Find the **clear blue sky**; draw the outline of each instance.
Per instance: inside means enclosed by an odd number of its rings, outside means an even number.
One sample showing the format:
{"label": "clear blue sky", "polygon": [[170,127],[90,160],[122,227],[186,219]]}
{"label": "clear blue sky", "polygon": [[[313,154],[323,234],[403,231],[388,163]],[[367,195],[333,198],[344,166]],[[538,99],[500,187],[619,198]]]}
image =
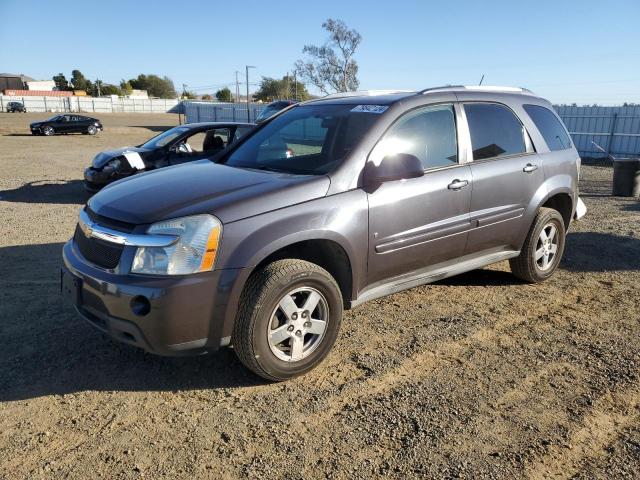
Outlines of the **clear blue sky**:
{"label": "clear blue sky", "polygon": [[619,104],[625,101],[640,103],[640,0],[524,1],[422,1],[414,0],[372,1],[220,1],[103,1],[98,2],[1,0],[2,24],[0,31],[0,71],[25,74],[43,80],[61,71],[69,77],[71,69],[78,68],[89,78],[115,83],[143,72],[170,76],[178,89],[184,82],[202,94],[228,84],[233,91],[234,72],[239,69],[244,77],[244,64],[256,65],[251,81],[261,76],[279,77],[291,69],[305,44],[321,44],[326,36],[320,25],[327,17],[340,18],[363,35],[363,42],[357,54],[362,89],[400,88],[416,89],[445,84],[476,84],[485,73],[485,84],[525,86],[557,103]]}

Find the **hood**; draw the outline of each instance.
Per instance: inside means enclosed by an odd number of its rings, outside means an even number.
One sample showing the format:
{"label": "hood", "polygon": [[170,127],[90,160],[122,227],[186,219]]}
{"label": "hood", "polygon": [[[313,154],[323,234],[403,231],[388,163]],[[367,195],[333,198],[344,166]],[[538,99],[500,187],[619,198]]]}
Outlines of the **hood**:
{"label": "hood", "polygon": [[99,215],[133,224],[147,224],[170,218],[206,213],[210,213],[227,223],[325,196],[330,184],[328,176],[295,175],[242,169],[213,163],[207,159],[136,175],[111,184],[90,199],[88,205],[91,210]]}
{"label": "hood", "polygon": [[92,167],[98,169],[103,167],[107,163],[111,160],[120,156],[126,151],[138,152],[142,154],[148,152],[149,150],[144,148],[138,147],[134,147],[130,146],[128,147],[122,147],[117,149],[109,150],[101,152],[95,156],[92,162]]}

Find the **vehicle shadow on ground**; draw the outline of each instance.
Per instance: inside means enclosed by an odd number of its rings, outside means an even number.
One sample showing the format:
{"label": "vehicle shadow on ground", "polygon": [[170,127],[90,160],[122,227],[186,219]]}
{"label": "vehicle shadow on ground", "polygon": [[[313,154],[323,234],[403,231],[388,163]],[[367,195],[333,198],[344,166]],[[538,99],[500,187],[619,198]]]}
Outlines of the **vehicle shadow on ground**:
{"label": "vehicle shadow on ground", "polygon": [[193,357],[161,357],[149,354],[141,350],[114,342],[77,315],[62,299],[59,286],[62,243],[46,244],[0,248],[0,360],[0,402],[29,399],[49,395],[91,391],[171,391],[244,387],[260,385],[266,383],[242,366],[231,349],[223,349],[211,354]]}
{"label": "vehicle shadow on ground", "polygon": [[88,200],[89,196],[85,191],[81,180],[43,180],[41,181],[29,182],[15,189],[0,191],[0,201],[4,201],[28,203],[44,203],[67,204],[83,204]]}
{"label": "vehicle shadow on ground", "polygon": [[153,132],[163,132],[180,125],[162,125],[158,126],[154,125],[130,125],[127,127],[132,128],[143,128],[149,130]]}
{"label": "vehicle shadow on ground", "polygon": [[32,137],[35,135],[28,133],[8,133],[10,134],[5,134],[2,136],[17,137]]}
{"label": "vehicle shadow on ground", "polygon": [[515,277],[510,271],[502,271],[482,269],[478,269],[455,276],[444,279],[434,283],[436,284],[450,286],[499,286],[520,285],[524,282]]}
{"label": "vehicle shadow on ground", "polygon": [[569,232],[566,239],[566,247],[560,267],[571,271],[584,272],[627,271],[640,270],[640,238],[629,236],[623,236],[604,233],[588,232]]}

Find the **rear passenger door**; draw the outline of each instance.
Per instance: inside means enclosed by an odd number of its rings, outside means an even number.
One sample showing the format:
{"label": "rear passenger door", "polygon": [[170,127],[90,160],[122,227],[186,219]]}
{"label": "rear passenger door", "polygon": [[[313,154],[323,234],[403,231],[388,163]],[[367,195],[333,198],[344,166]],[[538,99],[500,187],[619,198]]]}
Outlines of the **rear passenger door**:
{"label": "rear passenger door", "polygon": [[469,234],[466,254],[490,250],[518,249],[523,230],[528,230],[529,226],[526,222],[525,211],[536,191],[544,183],[544,172],[535,153],[529,135],[521,121],[511,109],[504,104],[483,102],[470,102],[463,105],[469,131],[473,160],[470,165],[473,182],[473,191],[471,197],[470,220],[473,227]]}
{"label": "rear passenger door", "polygon": [[396,121],[380,140],[369,156],[369,161],[376,165],[386,156],[401,153],[412,154],[421,160],[426,174],[421,177],[383,183],[374,192],[368,192],[369,210],[369,279],[371,284],[429,267],[462,256],[465,247],[469,228],[469,208],[472,189],[470,167],[460,163],[457,142],[457,116],[453,103],[419,108],[406,113]]}

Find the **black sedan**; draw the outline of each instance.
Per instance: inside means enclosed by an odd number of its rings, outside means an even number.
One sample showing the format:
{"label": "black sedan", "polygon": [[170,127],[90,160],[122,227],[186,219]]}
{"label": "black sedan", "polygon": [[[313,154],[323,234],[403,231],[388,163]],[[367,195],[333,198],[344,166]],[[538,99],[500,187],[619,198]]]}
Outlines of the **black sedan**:
{"label": "black sedan", "polygon": [[219,152],[254,128],[254,124],[244,123],[222,123],[217,122],[186,124],[172,128],[160,134],[141,145],[133,147],[127,147],[101,152],[94,158],[91,166],[84,171],[84,188],[90,193],[94,193],[110,183],[137,173],[211,157]]}
{"label": "black sedan", "polygon": [[10,102],[7,104],[6,111],[9,113],[13,113],[18,112],[25,113],[26,109],[23,103],[14,101],[15,102]]}
{"label": "black sedan", "polygon": [[57,134],[79,133],[93,135],[104,128],[98,119],[75,114],[61,114],[44,121],[34,122],[30,125],[32,134],[37,135],[42,135],[51,136]]}

